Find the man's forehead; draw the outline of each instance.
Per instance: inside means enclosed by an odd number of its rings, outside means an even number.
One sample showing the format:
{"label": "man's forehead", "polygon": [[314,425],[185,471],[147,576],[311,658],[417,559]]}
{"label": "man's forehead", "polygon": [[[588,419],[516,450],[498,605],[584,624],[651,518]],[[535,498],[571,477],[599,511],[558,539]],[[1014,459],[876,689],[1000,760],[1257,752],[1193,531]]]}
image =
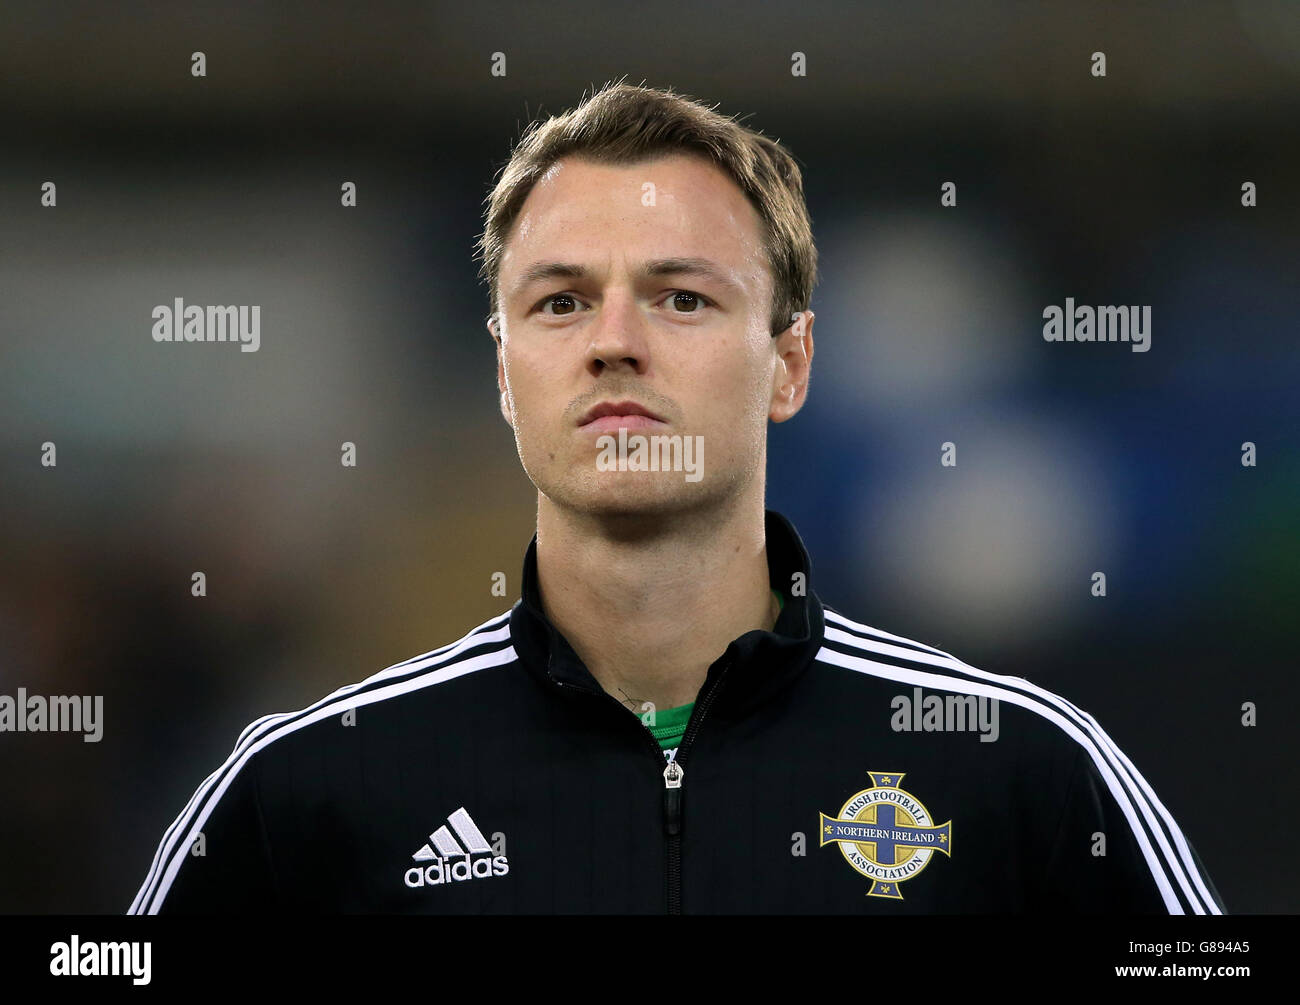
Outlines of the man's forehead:
{"label": "man's forehead", "polygon": [[502,255],[502,287],[507,296],[536,282],[562,276],[585,277],[603,272],[614,261],[625,261],[633,271],[650,276],[689,271],[705,279],[746,288],[762,282],[765,266],[759,215],[740,189],[719,169],[699,157],[676,155],[628,165],[607,165],[569,157],[552,166],[527,197]]}

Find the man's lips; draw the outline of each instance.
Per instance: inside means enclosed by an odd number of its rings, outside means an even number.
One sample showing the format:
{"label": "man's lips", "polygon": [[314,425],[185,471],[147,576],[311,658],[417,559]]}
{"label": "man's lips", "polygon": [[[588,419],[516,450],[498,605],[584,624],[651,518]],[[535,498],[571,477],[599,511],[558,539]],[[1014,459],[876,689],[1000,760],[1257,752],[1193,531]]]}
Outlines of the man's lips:
{"label": "man's lips", "polygon": [[601,402],[589,409],[579,422],[580,428],[601,430],[622,428],[638,428],[664,424],[662,420],[648,409],[633,400],[612,402]]}
{"label": "man's lips", "polygon": [[666,426],[662,421],[640,414],[628,414],[624,415],[610,415],[602,416],[582,424],[579,428],[584,432],[594,431],[602,433],[615,432],[622,427],[631,430]]}

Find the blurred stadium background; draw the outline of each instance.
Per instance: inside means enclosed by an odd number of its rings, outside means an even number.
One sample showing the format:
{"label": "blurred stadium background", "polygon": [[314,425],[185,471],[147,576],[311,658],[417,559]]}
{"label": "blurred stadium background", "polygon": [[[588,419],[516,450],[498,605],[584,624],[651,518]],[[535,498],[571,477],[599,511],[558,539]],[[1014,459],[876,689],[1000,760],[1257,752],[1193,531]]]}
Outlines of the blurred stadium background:
{"label": "blurred stadium background", "polygon": [[[485,194],[521,128],[533,115],[562,111],[611,78],[676,88],[784,141],[801,161],[821,262],[811,400],[797,419],[770,431],[769,504],[794,520],[813,556],[818,595],[854,618],[943,647],[982,669],[1026,676],[1092,712],[1143,772],[1193,840],[1232,912],[1296,912],[1300,891],[1289,835],[1297,821],[1297,603],[1300,599],[1297,270],[1300,259],[1300,5],[1260,2],[1107,6],[801,3],[797,5],[373,4],[189,5],[173,9],[7,3],[0,63],[0,693],[104,694],[104,737],[0,733],[0,912],[124,913],[169,822],[254,717],[301,707],[332,689],[452,640],[513,603],[536,504],[497,406],[486,300],[471,255]],[[150,310],[174,299],[262,305],[261,351],[153,343]],[[1152,350],[1043,342],[1041,311],[1070,295],[1079,303],[1152,305]],[[507,572],[511,599],[489,595],[492,572]],[[342,181],[358,183],[358,208],[339,208]],[[958,208],[940,209],[939,185],[957,182]],[[58,183],[58,209],[38,205],[43,181]],[[942,441],[958,444],[958,467],[938,466]],[[1089,575],[1105,570],[1109,596],[1090,597]],[[358,444],[357,468],[339,466],[342,441]],[[1258,703],[1259,726],[1241,727],[1242,701]],[[192,571],[207,573],[208,597],[190,597]],[[193,50],[207,53],[208,77],[189,75]],[[45,440],[58,444],[57,469],[38,463]],[[1258,208],[1240,206],[1242,182],[1258,185]],[[1239,464],[1244,440],[1258,444],[1258,467]],[[789,74],[794,50],[807,53],[808,77]],[[1107,53],[1107,77],[1088,72],[1095,50]],[[489,75],[495,51],[507,56],[507,77]]]}

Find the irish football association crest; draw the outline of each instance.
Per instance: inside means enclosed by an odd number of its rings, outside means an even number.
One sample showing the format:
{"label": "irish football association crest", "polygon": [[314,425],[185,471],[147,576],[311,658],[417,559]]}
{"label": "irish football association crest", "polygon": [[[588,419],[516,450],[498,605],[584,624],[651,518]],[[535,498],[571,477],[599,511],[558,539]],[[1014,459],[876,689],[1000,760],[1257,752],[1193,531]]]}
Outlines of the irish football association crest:
{"label": "irish football association crest", "polygon": [[936,825],[926,807],[911,793],[901,788],[903,773],[869,772],[873,785],[852,795],[835,816],[820,814],[820,847],[837,843],[846,861],[858,872],[873,881],[866,895],[901,900],[900,884],[920,874],[937,851],[951,857],[951,821]]}

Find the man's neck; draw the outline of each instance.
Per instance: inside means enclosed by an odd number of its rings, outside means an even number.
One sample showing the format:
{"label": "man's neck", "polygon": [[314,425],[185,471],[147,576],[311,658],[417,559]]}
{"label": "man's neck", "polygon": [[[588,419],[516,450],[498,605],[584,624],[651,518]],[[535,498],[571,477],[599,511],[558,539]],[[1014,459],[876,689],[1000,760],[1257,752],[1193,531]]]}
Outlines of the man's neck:
{"label": "man's neck", "polygon": [[559,508],[544,497],[539,500],[536,558],[543,610],[604,689],[639,714],[647,701],[660,710],[694,701],[712,663],[722,655],[731,641],[751,629],[772,630],[779,608],[770,590],[764,531],[765,517],[762,498],[724,513],[676,514],[655,520],[608,520]]}

